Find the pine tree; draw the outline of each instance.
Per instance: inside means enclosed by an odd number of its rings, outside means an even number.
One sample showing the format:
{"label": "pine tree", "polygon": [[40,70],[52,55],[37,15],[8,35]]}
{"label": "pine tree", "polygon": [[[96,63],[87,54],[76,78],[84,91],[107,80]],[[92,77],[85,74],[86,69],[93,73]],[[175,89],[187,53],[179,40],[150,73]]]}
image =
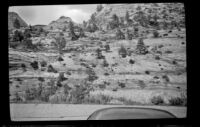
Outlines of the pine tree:
{"label": "pine tree", "polygon": [[118,28],[120,23],[119,24],[119,19],[117,15],[115,14],[113,14],[112,19],[112,21],[110,23],[110,28],[113,29]]}
{"label": "pine tree", "polygon": [[146,55],[144,54],[148,53],[148,51],[143,41],[143,38],[140,38],[138,41],[136,49],[136,53],[139,54]]}
{"label": "pine tree", "polygon": [[77,40],[78,38],[79,37],[75,34],[74,30],[74,26],[72,22],[70,20],[69,25],[69,27],[71,39],[73,42],[73,40]]}

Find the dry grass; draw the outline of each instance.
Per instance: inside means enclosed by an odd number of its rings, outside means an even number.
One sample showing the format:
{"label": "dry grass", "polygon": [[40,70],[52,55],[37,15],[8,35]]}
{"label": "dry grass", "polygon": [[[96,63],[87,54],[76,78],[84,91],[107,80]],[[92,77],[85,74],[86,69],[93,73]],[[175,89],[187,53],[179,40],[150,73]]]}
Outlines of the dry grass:
{"label": "dry grass", "polygon": [[130,90],[123,90],[113,91],[107,90],[99,91],[101,90],[94,91],[90,93],[91,96],[102,95],[106,95],[115,98],[123,98],[130,101],[135,102],[142,104],[151,104],[151,99],[156,96],[158,96],[162,97],[165,104],[169,104],[169,99],[173,97],[177,97],[180,96],[181,93],[179,91],[171,90],[153,90],[137,89],[134,89]]}

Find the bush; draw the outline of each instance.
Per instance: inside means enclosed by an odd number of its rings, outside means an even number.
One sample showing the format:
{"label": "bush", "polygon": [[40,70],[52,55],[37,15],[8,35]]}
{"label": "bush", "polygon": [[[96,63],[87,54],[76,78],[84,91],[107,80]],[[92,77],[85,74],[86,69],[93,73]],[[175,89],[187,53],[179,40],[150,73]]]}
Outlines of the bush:
{"label": "bush", "polygon": [[38,63],[39,62],[35,61],[29,64],[35,69],[33,70],[37,70],[39,68]]}
{"label": "bush", "polygon": [[140,80],[139,79],[138,84],[142,90],[143,89],[146,87],[146,83],[145,85],[144,81]]}
{"label": "bush", "polygon": [[174,97],[170,99],[169,100],[169,104],[175,106],[186,106],[187,104],[187,99],[182,97]]}
{"label": "bush", "polygon": [[23,33],[17,30],[14,32],[13,39],[13,41],[20,41],[21,42],[24,38]]}
{"label": "bush", "polygon": [[94,96],[90,96],[84,100],[86,101],[84,102],[91,104],[109,104],[109,103],[113,98],[107,95],[99,94],[101,95]]}
{"label": "bush", "polygon": [[105,89],[106,87],[106,85],[104,84],[99,84],[99,88],[101,89]]}
{"label": "bush", "polygon": [[122,88],[126,87],[125,83],[119,82],[118,85]]}
{"label": "bush", "polygon": [[153,33],[154,38],[160,37],[159,36],[159,35],[158,31],[155,30]]}
{"label": "bush", "polygon": [[59,81],[61,82],[66,80],[69,79],[64,77],[64,72],[59,72],[58,81]]}
{"label": "bush", "polygon": [[49,65],[47,71],[48,72],[52,72],[57,73],[57,70],[54,69],[52,65]]}
{"label": "bush", "polygon": [[47,62],[45,61],[41,61],[41,63],[40,63],[42,67],[46,67],[47,66]]}
{"label": "bush", "polygon": [[174,53],[172,51],[168,50],[164,52],[168,54]]}
{"label": "bush", "polygon": [[150,74],[150,72],[149,71],[145,71],[145,74]]}
{"label": "bush", "polygon": [[131,99],[127,99],[124,97],[120,97],[116,99],[120,101],[124,103],[122,104],[128,105],[132,105],[141,104],[138,102],[132,101]]}
{"label": "bush", "polygon": [[155,96],[151,99],[151,103],[155,104],[156,105],[160,105],[164,104],[164,101],[162,97],[160,96]]}
{"label": "bush", "polygon": [[163,75],[162,78],[165,79],[166,82],[169,82],[170,80],[168,76],[167,75]]}
{"label": "bush", "polygon": [[136,62],[134,60],[130,59],[129,62],[130,64],[134,64]]}
{"label": "bush", "polygon": [[160,60],[160,57],[159,56],[155,56],[155,57],[156,60]]}
{"label": "bush", "polygon": [[108,67],[109,66],[108,62],[104,59],[103,63],[103,67]]}
{"label": "bush", "polygon": [[118,16],[115,14],[113,14],[112,19],[111,23],[110,21],[109,24],[110,28],[113,29],[118,28],[120,23],[119,20]]}
{"label": "bush", "polygon": [[118,49],[118,54],[122,56],[123,58],[126,57],[127,53],[127,51],[123,45],[122,44],[119,50]]}
{"label": "bush", "polygon": [[117,29],[116,36],[117,41],[118,40],[125,39],[125,36],[123,32],[119,29]]}
{"label": "bush", "polygon": [[40,82],[44,82],[45,81],[43,77],[39,77],[38,79]]}
{"label": "bush", "polygon": [[64,61],[64,60],[60,55],[58,58],[58,61]]}

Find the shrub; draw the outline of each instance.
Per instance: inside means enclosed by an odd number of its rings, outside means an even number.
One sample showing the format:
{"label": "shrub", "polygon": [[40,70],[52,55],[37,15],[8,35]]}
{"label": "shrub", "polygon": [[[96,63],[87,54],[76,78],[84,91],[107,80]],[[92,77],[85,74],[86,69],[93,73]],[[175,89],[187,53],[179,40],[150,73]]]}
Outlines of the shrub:
{"label": "shrub", "polygon": [[64,53],[62,51],[64,47],[65,49],[66,43],[66,41],[64,37],[63,38],[63,33],[59,33],[55,38],[56,42],[55,44],[59,52],[59,54],[60,54]]}
{"label": "shrub", "polygon": [[52,72],[57,73],[57,70],[54,69],[52,65],[49,65],[47,71],[48,72]]}
{"label": "shrub", "polygon": [[181,42],[182,45],[186,44],[184,43],[186,42]]}
{"label": "shrub", "polygon": [[168,76],[167,75],[163,75],[162,78],[165,79],[166,82],[169,82],[170,80]]}
{"label": "shrub", "polygon": [[173,59],[172,64],[176,65],[178,63],[174,60]]}
{"label": "shrub", "polygon": [[146,87],[146,83],[145,85],[144,81],[140,80],[139,79],[138,84],[142,90],[143,89]]}
{"label": "shrub", "polygon": [[113,88],[112,91],[117,91],[119,89],[117,88]]}
{"label": "shrub", "polygon": [[64,61],[64,60],[60,55],[58,58],[58,61]]}
{"label": "shrub", "polygon": [[35,69],[33,70],[37,70],[39,68],[38,63],[37,61],[33,61],[35,62],[31,62],[30,65]]}
{"label": "shrub", "polygon": [[128,105],[132,105],[141,104],[138,102],[132,101],[131,99],[127,99],[124,97],[120,97],[116,99],[120,101],[124,103],[122,104]]}
{"label": "shrub", "polygon": [[106,87],[106,85],[104,84],[99,84],[99,88],[101,89],[105,89]]}
{"label": "shrub", "polygon": [[158,48],[161,48],[165,46],[161,44],[161,45],[158,46]]}
{"label": "shrub", "polygon": [[120,23],[119,20],[118,16],[115,14],[113,14],[112,19],[111,23],[110,21],[109,24],[110,28],[113,29],[118,28]]}
{"label": "shrub", "polygon": [[69,91],[73,88],[70,87],[66,84],[64,86],[64,92],[67,97],[69,93]]}
{"label": "shrub", "polygon": [[118,40],[125,39],[125,36],[123,32],[118,28],[116,34],[116,39]]}
{"label": "shrub", "polygon": [[17,30],[14,32],[13,39],[13,41],[20,41],[21,42],[24,38],[23,33]]}
{"label": "shrub", "polygon": [[164,52],[168,54],[174,53],[172,51],[168,50]]}
{"label": "shrub", "polygon": [[129,62],[130,64],[134,64],[136,62],[134,60],[130,59]]}
{"label": "shrub", "polygon": [[104,73],[105,76],[108,76],[110,74],[108,73]]}
{"label": "shrub", "polygon": [[47,66],[47,62],[45,61],[41,61],[41,63],[40,63],[42,67],[46,67]]}
{"label": "shrub", "polygon": [[159,36],[159,35],[158,31],[155,30],[153,33],[154,38],[160,37]]}
{"label": "shrub", "polygon": [[103,67],[108,67],[109,66],[108,62],[104,59],[103,63]]}
{"label": "shrub", "polygon": [[150,72],[149,71],[145,71],[145,74],[150,74]]}
{"label": "shrub", "polygon": [[156,60],[160,60],[160,57],[159,56],[155,56],[155,57]]}
{"label": "shrub", "polygon": [[169,100],[169,104],[175,106],[186,106],[187,104],[187,98],[183,96],[179,97],[173,97],[170,99]]}
{"label": "shrub", "polygon": [[126,57],[127,53],[127,52],[124,46],[122,44],[119,50],[118,49],[118,54],[122,56],[123,58]]}
{"label": "shrub", "polygon": [[125,83],[119,82],[118,85],[122,88],[126,87]]}
{"label": "shrub", "polygon": [[40,82],[44,82],[45,81],[43,77],[39,77],[38,79]]}
{"label": "shrub", "polygon": [[155,97],[151,98],[151,103],[155,104],[156,105],[160,105],[164,104],[164,101],[162,97],[160,96],[153,96]]}
{"label": "shrub", "polygon": [[94,96],[90,96],[87,98],[85,100],[86,103],[95,104],[109,104],[109,103],[113,98],[107,95],[99,94],[101,95]]}
{"label": "shrub", "polygon": [[64,72],[59,72],[58,81],[62,81],[61,82],[68,79],[69,78],[65,78],[64,76]]}

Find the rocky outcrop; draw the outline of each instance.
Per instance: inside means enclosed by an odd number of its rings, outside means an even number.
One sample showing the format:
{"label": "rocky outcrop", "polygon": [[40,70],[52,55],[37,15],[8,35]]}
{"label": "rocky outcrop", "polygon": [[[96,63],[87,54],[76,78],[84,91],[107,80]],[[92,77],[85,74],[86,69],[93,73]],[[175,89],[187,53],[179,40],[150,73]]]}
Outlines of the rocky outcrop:
{"label": "rocky outcrop", "polygon": [[69,23],[72,22],[73,22],[74,25],[76,25],[72,20],[70,17],[61,16],[60,18],[55,21],[52,21],[51,23],[44,27],[44,29],[49,30],[53,30],[58,29],[66,31],[70,30],[69,29]]}
{"label": "rocky outcrop", "polygon": [[19,21],[20,27],[27,27],[28,26],[26,22],[15,12],[8,12],[8,29],[12,29],[15,28],[13,24],[14,24],[15,19],[17,19]]}

